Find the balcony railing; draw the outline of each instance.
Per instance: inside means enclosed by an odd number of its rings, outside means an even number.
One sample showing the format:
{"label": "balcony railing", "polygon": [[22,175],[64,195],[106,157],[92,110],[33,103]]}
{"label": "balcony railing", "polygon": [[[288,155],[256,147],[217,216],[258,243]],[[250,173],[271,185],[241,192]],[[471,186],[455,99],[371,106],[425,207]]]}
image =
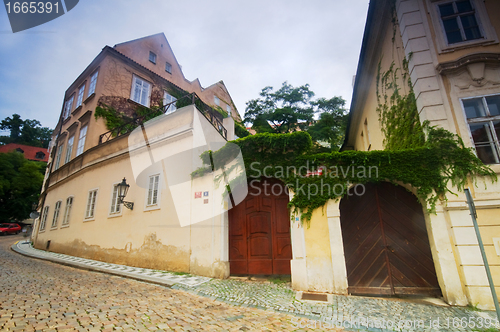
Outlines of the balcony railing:
{"label": "balcony railing", "polygon": [[[195,93],[191,93],[163,106],[160,110],[163,114],[169,114],[175,111],[174,107],[179,108],[190,105],[194,105],[224,138],[227,139],[227,130],[223,125],[223,116],[212,108],[203,102]],[[150,116],[159,110],[151,110],[147,114],[137,117],[130,121],[122,125],[100,135],[99,140],[99,144],[104,143],[112,139],[129,133],[146,121],[152,118]]]}

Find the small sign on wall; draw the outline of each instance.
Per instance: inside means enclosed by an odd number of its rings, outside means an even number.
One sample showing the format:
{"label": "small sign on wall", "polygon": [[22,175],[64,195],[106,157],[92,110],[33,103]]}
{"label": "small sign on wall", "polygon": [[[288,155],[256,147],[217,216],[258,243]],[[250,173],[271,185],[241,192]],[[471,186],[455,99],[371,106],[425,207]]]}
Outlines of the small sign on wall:
{"label": "small sign on wall", "polygon": [[204,199],[204,204],[208,204],[209,203],[209,199]]}
{"label": "small sign on wall", "polygon": [[209,191],[204,191],[203,194],[204,197],[208,197],[209,195]]}
{"label": "small sign on wall", "polygon": [[202,192],[201,191],[199,192],[195,192],[195,199],[203,197],[202,196]]}

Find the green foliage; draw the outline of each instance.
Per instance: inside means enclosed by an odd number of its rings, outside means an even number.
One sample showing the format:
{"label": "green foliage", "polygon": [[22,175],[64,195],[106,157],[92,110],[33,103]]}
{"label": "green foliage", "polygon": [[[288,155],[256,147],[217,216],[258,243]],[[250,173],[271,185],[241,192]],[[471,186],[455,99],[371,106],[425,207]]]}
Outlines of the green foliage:
{"label": "green foliage", "polygon": [[250,133],[243,125],[238,122],[235,122],[235,134],[240,138],[242,138],[250,135]]}
{"label": "green foliage", "polygon": [[[260,98],[252,100],[246,103],[246,108],[244,122],[252,124],[252,128],[258,133],[268,132],[281,133],[287,133],[305,129],[313,119],[314,111],[310,101],[314,94],[309,88],[308,84],[298,87],[294,87],[286,82],[284,82],[281,88],[274,92],[272,87],[267,87],[263,88],[260,94]],[[270,127],[269,123],[273,124]]]}
{"label": "green foliage", "polygon": [[[339,199],[345,195],[350,185],[388,181],[394,183],[402,182],[416,188],[417,196],[427,203],[429,211],[433,211],[438,198],[446,199],[446,194],[451,192],[447,184],[452,183],[458,190],[462,190],[468,177],[487,176],[496,182],[496,174],[481,162],[470,149],[465,148],[459,138],[441,128],[426,126],[429,138],[423,146],[406,150],[382,151],[351,151],[311,154],[312,140],[307,132],[297,132],[289,134],[258,134],[233,141],[241,148],[248,180],[259,179],[263,176],[269,176],[282,180],[295,194],[289,205],[293,213],[298,212],[302,213],[302,220],[308,222],[314,210],[325,205],[331,199]],[[200,155],[205,165],[212,165],[211,160],[217,160],[219,165],[223,165],[235,158],[237,151],[227,145],[216,152],[208,151]],[[307,171],[316,171],[320,166],[324,169],[323,175],[307,176]],[[209,166],[196,171],[196,176],[210,170]]]}
{"label": "green foliage", "polygon": [[[382,131],[385,135],[384,144],[386,150],[399,150],[419,147],[424,145],[425,139],[424,133],[419,118],[415,96],[408,71],[408,60],[403,59],[402,68],[395,68],[394,61],[386,72],[381,72],[381,59],[378,65],[377,84],[377,97],[378,103],[377,110]],[[401,94],[401,88],[398,82],[400,79],[408,91],[406,95]]]}
{"label": "green foliage", "polygon": [[44,165],[41,163],[25,159],[22,153],[16,152],[0,153],[0,221],[4,222],[12,220],[21,221],[28,218],[31,211],[32,204],[38,202],[38,198],[43,181],[43,175]]}
{"label": "green foliage", "polygon": [[37,120],[29,120],[31,119],[22,120],[20,114],[13,114],[13,117],[7,117],[0,122],[0,130],[10,130],[10,136],[0,136],[0,143],[6,144],[10,143],[14,143],[47,148],[51,138],[52,129],[45,127],[41,127],[41,123]]}
{"label": "green foliage", "polygon": [[332,151],[338,151],[341,146],[344,139],[347,124],[348,116],[345,106],[345,100],[340,97],[334,97],[330,99],[321,98],[311,103],[312,105],[316,107],[316,113],[319,113],[319,119],[306,130],[311,136],[313,140],[328,148]]}

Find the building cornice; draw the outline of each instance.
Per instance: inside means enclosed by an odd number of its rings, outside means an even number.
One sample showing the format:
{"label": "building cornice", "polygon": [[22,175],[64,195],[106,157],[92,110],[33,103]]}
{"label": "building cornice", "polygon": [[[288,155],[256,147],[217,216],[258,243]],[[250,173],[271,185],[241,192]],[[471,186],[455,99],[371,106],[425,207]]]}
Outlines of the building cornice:
{"label": "building cornice", "polygon": [[500,53],[474,53],[462,57],[456,60],[442,63],[437,66],[436,69],[439,74],[446,74],[451,73],[462,70],[468,65],[475,63],[480,63],[495,64],[500,65]]}

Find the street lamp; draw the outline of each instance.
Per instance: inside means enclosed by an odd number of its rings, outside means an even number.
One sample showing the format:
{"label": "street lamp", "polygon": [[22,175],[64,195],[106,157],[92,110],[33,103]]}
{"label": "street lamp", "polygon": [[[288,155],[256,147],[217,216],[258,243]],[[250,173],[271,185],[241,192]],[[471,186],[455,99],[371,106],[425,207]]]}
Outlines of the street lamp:
{"label": "street lamp", "polygon": [[132,202],[123,201],[126,196],[130,185],[126,183],[126,181],[125,176],[120,184],[118,184],[118,195],[120,203],[124,205],[127,208],[131,210],[133,210],[134,203]]}

